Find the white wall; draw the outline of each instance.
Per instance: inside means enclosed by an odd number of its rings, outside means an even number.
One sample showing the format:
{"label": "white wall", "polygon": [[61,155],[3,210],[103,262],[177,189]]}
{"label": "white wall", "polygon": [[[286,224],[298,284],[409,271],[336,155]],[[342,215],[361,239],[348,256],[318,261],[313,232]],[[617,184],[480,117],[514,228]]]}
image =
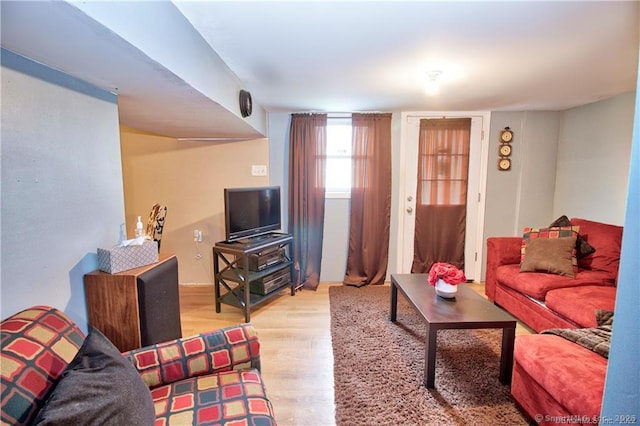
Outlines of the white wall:
{"label": "white wall", "polygon": [[[518,235],[524,225],[541,226],[551,221],[554,189],[557,145],[557,137],[559,129],[560,112],[493,112],[491,118],[491,127],[489,139],[489,149],[484,237],[503,235]],[[507,171],[499,171],[497,167],[499,143],[499,132],[508,126],[514,133],[514,138],[512,142],[511,169]]]}
{"label": "white wall", "polygon": [[288,176],[289,146],[290,114],[286,113],[268,113],[268,120],[269,158],[269,184],[275,186],[281,186],[282,210],[282,220],[283,230],[286,232],[288,228]]}
{"label": "white wall", "polygon": [[345,276],[348,251],[349,237],[350,198],[328,198],[325,202],[324,235],[323,242],[320,282],[342,282]]}
{"label": "white wall", "polygon": [[565,111],[563,115],[559,146],[553,216],[565,214],[570,217],[581,217],[613,224],[622,225],[624,220],[633,124],[635,93],[628,93],[605,100]]}
{"label": "white wall", "polygon": [[35,304],[46,304],[63,310],[86,331],[86,307],[84,299],[83,274],[97,269],[96,251],[98,247],[109,247],[117,242],[120,224],[124,222],[124,208],[118,122],[118,109],[115,96],[83,82],[2,49],[1,87],[2,101],[1,123],[2,157],[1,314],[3,318]]}
{"label": "white wall", "polygon": [[[225,240],[224,199],[224,188],[264,186],[268,184],[268,176],[251,176],[251,166],[268,164],[268,139],[261,139],[228,142],[180,141],[173,138],[152,135],[121,126],[122,168],[127,229],[132,237],[137,215],[141,215],[145,224],[152,205],[158,203],[168,207],[160,248],[160,253],[173,253],[178,257],[179,279],[180,284],[209,284],[214,282],[213,269],[213,248],[216,242]],[[203,241],[197,244],[192,240],[196,229],[203,233]]]}
{"label": "white wall", "polygon": [[[491,118],[491,128],[489,138],[489,152],[487,176],[484,231],[485,237],[499,235],[515,235],[517,224],[517,218],[516,199],[519,188],[519,176],[523,161],[522,134],[522,124],[525,112],[493,112]],[[497,167],[498,160],[499,132],[506,127],[510,127],[514,132],[514,139],[512,143],[511,170],[507,171],[499,171]]]}
{"label": "white wall", "polygon": [[[240,115],[238,95],[240,89],[246,89],[233,72],[213,50],[172,2],[166,1],[89,1],[87,2],[72,2],[74,6],[114,32],[176,75],[197,90],[236,115]],[[266,134],[266,111],[254,102],[252,115],[243,119],[261,134]],[[217,117],[211,117],[212,122]]]}
{"label": "white wall", "polygon": [[555,191],[555,183],[559,129],[560,125],[560,113],[536,111],[536,112],[524,112],[521,130],[520,144],[514,145],[514,149],[520,150],[520,172],[518,177],[519,185],[516,197],[516,209],[517,213],[516,232],[520,232],[526,226],[546,226],[553,220],[553,195]]}

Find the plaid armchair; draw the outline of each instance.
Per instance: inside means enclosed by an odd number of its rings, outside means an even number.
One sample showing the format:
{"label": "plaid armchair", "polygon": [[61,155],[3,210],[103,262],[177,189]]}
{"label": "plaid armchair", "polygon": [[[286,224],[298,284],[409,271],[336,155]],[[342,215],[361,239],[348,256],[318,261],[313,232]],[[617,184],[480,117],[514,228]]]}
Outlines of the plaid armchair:
{"label": "plaid armchair", "polygon": [[[122,354],[134,367],[150,390],[156,417],[155,425],[194,425],[199,424],[222,425],[276,425],[274,413],[260,376],[259,342],[254,328],[249,324],[243,324],[130,351]],[[18,313],[2,321],[1,327],[2,397],[2,424],[30,424],[45,405],[86,337],[62,311],[46,306],[37,306]]]}

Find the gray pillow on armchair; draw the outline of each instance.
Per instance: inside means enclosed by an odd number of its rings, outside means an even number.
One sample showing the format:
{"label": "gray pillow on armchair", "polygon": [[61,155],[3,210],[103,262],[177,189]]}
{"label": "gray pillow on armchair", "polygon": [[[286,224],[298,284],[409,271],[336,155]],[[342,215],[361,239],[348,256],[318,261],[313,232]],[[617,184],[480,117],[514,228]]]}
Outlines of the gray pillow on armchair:
{"label": "gray pillow on armchair", "polygon": [[34,425],[153,425],[155,421],[155,411],[150,391],[134,367],[100,331],[91,327],[89,333],[75,357],[62,373],[59,381],[35,419]]}

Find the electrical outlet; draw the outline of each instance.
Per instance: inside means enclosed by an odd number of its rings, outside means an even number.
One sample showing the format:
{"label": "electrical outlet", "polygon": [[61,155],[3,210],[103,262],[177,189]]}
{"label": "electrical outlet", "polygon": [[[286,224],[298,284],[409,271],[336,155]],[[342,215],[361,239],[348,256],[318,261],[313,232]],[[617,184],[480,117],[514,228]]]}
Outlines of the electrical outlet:
{"label": "electrical outlet", "polygon": [[266,176],[267,174],[267,166],[265,165],[252,165],[252,169],[251,170],[252,176]]}
{"label": "electrical outlet", "polygon": [[195,231],[194,229],[194,241],[197,242],[202,242],[202,233],[201,231],[196,229]]}

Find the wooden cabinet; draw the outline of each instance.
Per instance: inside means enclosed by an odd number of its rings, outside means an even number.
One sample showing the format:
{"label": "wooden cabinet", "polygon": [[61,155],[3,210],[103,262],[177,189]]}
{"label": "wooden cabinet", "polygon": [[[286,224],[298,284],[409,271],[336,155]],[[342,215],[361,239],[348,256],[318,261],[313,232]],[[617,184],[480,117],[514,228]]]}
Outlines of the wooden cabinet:
{"label": "wooden cabinet", "polygon": [[84,278],[85,295],[89,325],[99,329],[122,352],[141,347],[174,339],[181,337],[181,330],[178,283],[178,264],[175,255],[160,255],[158,263],[152,264],[114,274],[98,271],[86,274]]}

